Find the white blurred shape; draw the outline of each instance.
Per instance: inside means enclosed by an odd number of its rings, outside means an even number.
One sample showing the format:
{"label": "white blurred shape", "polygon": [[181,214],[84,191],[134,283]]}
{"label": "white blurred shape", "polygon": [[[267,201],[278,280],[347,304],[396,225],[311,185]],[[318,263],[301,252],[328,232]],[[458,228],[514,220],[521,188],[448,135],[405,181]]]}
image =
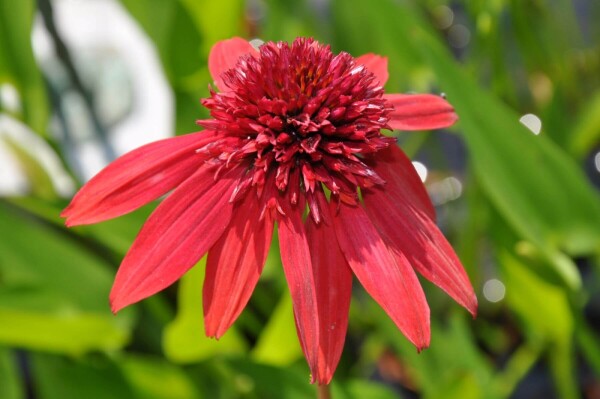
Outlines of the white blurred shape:
{"label": "white blurred shape", "polygon": [[420,178],[422,182],[425,182],[427,178],[428,172],[428,170],[426,166],[422,163],[417,161],[413,161],[412,163]]}
{"label": "white blurred shape", "polygon": [[21,109],[21,102],[19,94],[16,88],[12,84],[8,83],[0,84],[0,104],[2,104],[2,107],[6,109],[10,112],[19,112]]}
{"label": "white blurred shape", "polygon": [[[57,0],[53,2],[56,22],[62,36],[70,50],[73,57],[77,59],[82,54],[88,55],[94,53],[104,58],[114,57],[119,58],[126,66],[132,85],[134,102],[132,111],[109,132],[109,138],[118,156],[143,144],[173,135],[174,107],[173,95],[163,73],[161,63],[153,44],[144,32],[116,0]],[[45,28],[41,19],[37,17],[32,37],[36,57],[41,64],[54,56],[54,51]],[[86,143],[78,147],[78,157],[86,162],[85,169],[86,180],[106,164],[102,157],[85,158],[91,151]]]}
{"label": "white blurred shape", "polygon": [[249,41],[251,42],[249,42],[252,46],[254,48],[257,50],[260,50],[260,48],[264,43],[264,41],[260,39],[256,38]]}
{"label": "white blurred shape", "polygon": [[456,48],[463,48],[467,46],[470,42],[471,34],[470,30],[465,26],[461,24],[456,24],[448,29],[448,38],[450,45]]}
{"label": "white blurred shape", "polygon": [[462,184],[456,177],[450,176],[440,181],[432,183],[427,187],[433,203],[435,205],[441,205],[448,202],[458,199],[462,194],[463,189]]}
{"label": "white blurred shape", "polygon": [[500,301],[504,299],[506,291],[505,285],[500,280],[496,279],[490,279],[484,283],[483,290],[483,294],[486,299],[491,302],[495,303]]}
{"label": "white blurred shape", "polygon": [[597,171],[600,172],[600,152],[599,152],[595,154],[594,159],[594,164],[596,168]]}
{"label": "white blurred shape", "polygon": [[3,141],[7,139],[15,143],[22,149],[36,159],[49,176],[57,193],[63,196],[69,196],[74,192],[74,186],[72,180],[64,170],[58,157],[48,144],[21,122],[5,114],[0,114],[0,196],[22,195],[27,193],[28,182],[25,175],[20,169],[18,159],[12,155],[12,150]]}
{"label": "white blurred shape", "polygon": [[541,119],[537,116],[533,114],[524,114],[519,120],[522,124],[528,128],[533,134],[538,135],[539,135],[541,131],[542,125]]}

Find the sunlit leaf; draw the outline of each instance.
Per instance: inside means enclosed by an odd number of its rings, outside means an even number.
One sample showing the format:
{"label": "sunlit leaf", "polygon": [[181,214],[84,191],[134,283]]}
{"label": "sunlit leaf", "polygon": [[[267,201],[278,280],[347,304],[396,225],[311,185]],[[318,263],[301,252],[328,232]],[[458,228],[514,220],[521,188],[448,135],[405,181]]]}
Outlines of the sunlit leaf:
{"label": "sunlit leaf", "polygon": [[166,327],[163,342],[163,348],[166,356],[172,361],[184,363],[199,361],[218,354],[244,353],[246,347],[246,343],[233,327],[219,340],[212,339],[205,336],[204,327],[202,301],[202,288],[204,280],[204,273],[205,257],[194,267],[179,281],[178,310],[175,320]]}
{"label": "sunlit leaf", "polygon": [[110,313],[107,299],[112,277],[106,263],[78,245],[66,236],[58,234],[42,224],[27,219],[5,203],[0,202],[0,234],[3,238],[0,242],[0,311],[0,342],[15,346],[47,350],[55,352],[80,353],[96,349],[103,350],[119,348],[127,342],[132,320],[130,311],[116,317]]}
{"label": "sunlit leaf", "polygon": [[262,363],[274,365],[288,365],[302,356],[302,351],[299,343],[297,337],[292,307],[292,301],[288,291],[285,291],[277,306],[273,312],[269,320],[259,337],[257,343],[252,352],[252,358],[257,361]]}
{"label": "sunlit leaf", "polygon": [[204,47],[203,51],[207,52],[216,41],[226,39],[235,36],[244,35],[241,30],[244,17],[244,11],[245,1],[239,0],[225,0],[217,2],[210,0],[180,0],[181,4],[188,12],[192,18],[198,30],[202,33]]}
{"label": "sunlit leaf", "polygon": [[574,127],[571,135],[570,136],[570,148],[573,153],[580,158],[582,158],[590,152],[596,146],[600,146],[600,92],[598,92],[585,106],[580,115],[579,119]]}
{"label": "sunlit leaf", "polygon": [[562,287],[552,285],[542,279],[507,251],[503,251],[500,255],[502,270],[508,289],[506,299],[521,321],[528,339],[547,348],[552,370],[562,397],[578,397],[575,393],[577,389],[574,374],[573,344],[574,322],[567,294]]}
{"label": "sunlit leaf", "polygon": [[9,399],[24,399],[24,394],[17,368],[16,356],[13,351],[0,347],[0,398]]}
{"label": "sunlit leaf", "polygon": [[14,85],[22,99],[24,121],[37,133],[45,135],[49,116],[48,103],[44,83],[34,58],[31,42],[31,32],[35,8],[35,1],[31,0],[14,1],[10,0],[0,0],[0,83],[8,82]]}

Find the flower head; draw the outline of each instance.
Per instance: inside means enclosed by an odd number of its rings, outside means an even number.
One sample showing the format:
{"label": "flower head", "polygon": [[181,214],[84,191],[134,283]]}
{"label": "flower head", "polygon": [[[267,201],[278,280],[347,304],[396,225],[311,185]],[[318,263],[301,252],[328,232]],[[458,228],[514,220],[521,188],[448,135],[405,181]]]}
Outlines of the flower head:
{"label": "flower head", "polygon": [[206,335],[221,337],[244,309],[258,280],[269,249],[273,228],[277,224],[283,267],[293,301],[294,313],[300,342],[312,372],[313,382],[329,383],[339,360],[346,332],[353,274],[419,350],[430,345],[429,308],[414,270],[440,287],[474,315],[478,306],[471,284],[454,252],[435,224],[435,211],[414,168],[392,139],[381,134],[382,129],[418,130],[445,127],[457,120],[453,109],[443,98],[432,95],[384,94],[383,86],[387,79],[387,60],[371,54],[355,58],[344,52],[337,54],[312,39],[297,38],[292,44],[267,42],[257,50],[243,39],[235,38],[217,43],[210,53],[209,68],[217,87],[202,104],[210,110],[211,119],[197,121],[204,131],[151,143],[120,157],[86,184],[63,212],[67,225],[90,224],[121,215],[174,190],[150,216],[120,266],[110,297],[113,312],[170,286],[208,252],[203,296]]}

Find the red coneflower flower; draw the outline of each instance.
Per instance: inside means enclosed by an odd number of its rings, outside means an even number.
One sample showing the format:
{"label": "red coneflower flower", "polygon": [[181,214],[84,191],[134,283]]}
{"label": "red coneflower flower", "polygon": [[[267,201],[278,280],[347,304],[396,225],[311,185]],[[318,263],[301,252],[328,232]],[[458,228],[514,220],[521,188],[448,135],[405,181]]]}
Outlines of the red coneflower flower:
{"label": "red coneflower flower", "polygon": [[197,121],[204,131],[151,143],[122,156],[94,177],[78,192],[63,213],[68,226],[94,223],[125,214],[173,190],[149,217],[119,268],[109,299],[114,312],[170,286],[208,252],[203,293],[206,335],[220,338],[244,309],[261,273],[271,240],[273,227],[277,223],[284,272],[291,293],[298,335],[315,383],[328,384],[340,358],[347,327],[353,273],[404,334],[419,350],[430,345],[429,309],[415,270],[437,285],[475,316],[477,301],[470,282],[455,253],[435,224],[435,211],[414,168],[392,138],[381,135],[380,129],[420,130],[450,126],[457,118],[452,108],[443,98],[432,95],[384,94],[383,88],[388,76],[386,58],[371,54],[355,58],[346,53],[333,54],[329,48],[311,39],[297,38],[292,44],[268,42],[256,49],[243,39],[235,38],[217,43],[209,55],[209,68],[219,92],[212,91],[201,103],[210,110],[212,119]]}

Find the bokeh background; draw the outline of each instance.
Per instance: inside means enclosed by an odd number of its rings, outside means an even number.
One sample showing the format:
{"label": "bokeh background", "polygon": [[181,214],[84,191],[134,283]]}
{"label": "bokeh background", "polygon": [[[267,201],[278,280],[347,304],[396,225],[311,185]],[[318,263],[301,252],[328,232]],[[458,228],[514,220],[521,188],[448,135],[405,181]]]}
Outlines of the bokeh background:
{"label": "bokeh background", "polygon": [[289,41],[298,36],[311,36],[356,56],[372,51],[389,57],[390,77],[386,91],[444,93],[457,110],[461,121],[449,131],[393,133],[414,162],[435,204],[440,225],[466,266],[480,301],[479,316],[475,320],[438,289],[424,282],[432,313],[432,346],[419,355],[370,297],[356,283],[345,350],[331,388],[332,398],[600,398],[600,23],[600,2],[593,0],[520,1],[372,0],[0,0],[0,399],[82,399],[303,398],[316,396],[295,333],[291,305],[275,244],[263,276],[249,304],[233,329],[219,341],[204,338],[202,315],[203,261],[176,285],[113,316],[108,307],[108,294],[116,268],[154,204],[110,222],[67,230],[58,215],[77,188],[113,158],[148,141],[198,130],[193,121],[208,116],[198,101],[208,93],[207,53],[215,41],[233,36]]}

